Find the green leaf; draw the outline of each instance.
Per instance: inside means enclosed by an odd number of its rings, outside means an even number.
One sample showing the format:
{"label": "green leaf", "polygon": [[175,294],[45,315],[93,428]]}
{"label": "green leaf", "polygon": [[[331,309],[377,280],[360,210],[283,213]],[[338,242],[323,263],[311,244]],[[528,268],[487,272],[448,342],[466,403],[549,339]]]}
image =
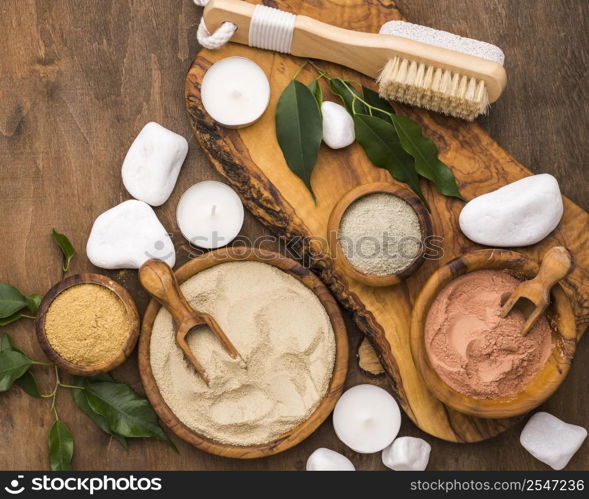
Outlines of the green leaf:
{"label": "green leaf", "polygon": [[125,384],[99,381],[89,381],[86,385],[86,395],[90,408],[96,413],[104,417],[110,431],[126,437],[154,437],[167,443],[175,449],[174,445],[169,439],[158,424],[157,416],[147,400],[136,393]]}
{"label": "green leaf", "polygon": [[53,239],[61,250],[63,254],[64,258],[63,271],[66,272],[69,268],[70,263],[75,254],[75,250],[67,237],[63,234],[59,233],[53,229],[51,234]]}
{"label": "green leaf", "polygon": [[308,86],[309,90],[312,92],[319,107],[319,109],[321,109],[321,105],[323,101],[323,95],[321,87],[318,79],[314,79]]}
{"label": "green leaf", "polygon": [[71,463],[74,450],[74,443],[72,435],[66,424],[59,420],[56,420],[52,426],[49,435],[48,443],[49,445],[49,457],[50,469],[53,471],[64,471],[72,469]]}
{"label": "green leaf", "polygon": [[27,299],[21,292],[11,285],[4,283],[0,283],[0,319],[8,318],[24,308],[27,304]]}
{"label": "green leaf", "polygon": [[0,352],[5,351],[9,351],[14,350],[14,348],[11,337],[7,334],[4,334],[0,340]]}
{"label": "green leaf", "polygon": [[41,394],[37,384],[36,379],[30,371],[26,371],[24,375],[17,379],[14,383],[17,385],[30,396],[38,398],[41,398]]}
{"label": "green leaf", "polygon": [[360,97],[360,95],[355,88],[350,82],[337,78],[332,78],[329,83],[331,92],[338,96],[348,111],[351,115],[358,114],[369,114],[368,108],[359,100],[354,100],[354,96]]}
{"label": "green leaf", "polygon": [[315,196],[311,186],[311,175],[316,163],[318,153],[322,138],[322,118],[315,97],[308,87],[294,79],[285,89],[279,99],[276,111],[276,130],[277,138],[285,159],[290,169],[304,182],[315,200]]}
{"label": "green leaf", "polygon": [[[72,389],[71,392],[76,406],[85,414],[103,431],[115,439],[127,450],[128,446],[126,438],[111,431],[105,418],[101,415],[93,411],[88,402],[88,401],[85,389]],[[74,377],[74,384],[77,386],[85,387],[87,380],[80,377]],[[111,381],[110,376],[106,375],[106,380],[103,376],[102,381]]]}
{"label": "green leaf", "polygon": [[356,138],[365,151],[370,160],[377,166],[388,170],[394,178],[407,184],[420,198],[429,210],[429,206],[420,189],[419,178],[414,168],[414,159],[404,151],[400,144],[394,128],[392,124],[377,117],[357,113],[354,117]]}
{"label": "green leaf", "polygon": [[23,318],[23,313],[19,312],[16,313],[8,317],[0,319],[0,327],[2,327],[10,324],[22,318]]}
{"label": "green leaf", "polygon": [[[42,398],[34,375],[29,370],[28,369],[22,376],[15,380],[15,383],[28,394],[33,397]],[[0,340],[0,352],[5,351],[15,351],[23,355],[25,353],[14,347],[12,340],[8,334],[4,334]]]}
{"label": "green leaf", "polygon": [[32,294],[26,298],[27,306],[31,313],[36,314],[39,308],[42,299],[40,295],[36,294]]}
{"label": "green leaf", "polygon": [[372,110],[373,115],[383,119],[387,121],[392,122],[389,114],[395,114],[393,109],[389,102],[385,99],[381,98],[378,93],[364,86],[362,87],[363,93],[363,97],[366,102],[371,106],[383,111],[383,112]]}
{"label": "green leaf", "polygon": [[450,169],[438,159],[438,151],[436,145],[429,139],[422,135],[420,126],[404,116],[393,115],[392,120],[400,141],[401,145],[405,151],[415,158],[415,168],[418,174],[426,178],[434,183],[439,193],[444,195],[463,199],[458,189],[455,178]]}
{"label": "green leaf", "polygon": [[20,352],[12,350],[3,350],[0,354],[0,392],[6,391],[12,386],[13,382],[22,376],[32,366],[32,361]]}

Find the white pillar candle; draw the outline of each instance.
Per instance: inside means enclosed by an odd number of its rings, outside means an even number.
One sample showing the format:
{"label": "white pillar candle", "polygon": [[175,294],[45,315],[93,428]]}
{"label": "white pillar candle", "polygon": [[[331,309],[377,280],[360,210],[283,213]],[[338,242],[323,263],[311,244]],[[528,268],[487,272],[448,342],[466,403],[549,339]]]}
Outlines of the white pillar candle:
{"label": "white pillar candle", "polygon": [[234,190],[226,184],[215,181],[204,181],[190,187],[182,196],[178,204],[176,214],[178,226],[184,237],[192,244],[199,247],[209,249],[219,248],[228,244],[237,236],[243,224],[244,216],[243,204]]}
{"label": "white pillar candle", "polygon": [[255,62],[243,57],[228,57],[217,62],[210,67],[204,75],[201,87],[201,100],[206,111],[215,121],[224,126],[231,128],[243,127],[254,123],[264,112],[268,106],[270,95],[270,87],[268,79],[262,69]]}
{"label": "white pillar candle", "polygon": [[354,387],[346,391],[337,402],[333,415],[333,423],[336,434],[341,441],[353,450],[360,453],[374,453],[382,450],[392,443],[399,431],[401,422],[401,415],[397,402],[387,391],[374,385],[362,384]]}

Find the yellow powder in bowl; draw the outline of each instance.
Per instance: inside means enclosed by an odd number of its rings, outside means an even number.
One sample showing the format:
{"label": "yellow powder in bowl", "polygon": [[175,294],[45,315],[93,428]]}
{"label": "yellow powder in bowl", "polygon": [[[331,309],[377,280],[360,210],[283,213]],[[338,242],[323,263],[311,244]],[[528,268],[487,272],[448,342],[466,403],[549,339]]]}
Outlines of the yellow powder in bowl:
{"label": "yellow powder in bowl", "polygon": [[93,366],[106,364],[115,359],[123,348],[129,334],[129,318],[124,305],[120,298],[111,290],[103,286],[95,284],[79,284],[66,289],[54,299],[47,311],[44,325],[46,338],[51,346],[63,359],[80,366]]}

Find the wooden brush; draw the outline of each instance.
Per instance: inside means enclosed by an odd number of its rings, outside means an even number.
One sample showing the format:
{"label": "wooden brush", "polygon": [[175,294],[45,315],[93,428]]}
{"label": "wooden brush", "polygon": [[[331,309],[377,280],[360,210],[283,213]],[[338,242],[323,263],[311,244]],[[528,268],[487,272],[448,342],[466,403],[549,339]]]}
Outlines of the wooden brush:
{"label": "wooden brush", "polygon": [[386,23],[379,34],[357,32],[333,26],[305,16],[295,16],[267,7],[236,0],[210,0],[204,11],[204,21],[209,32],[213,32],[226,22],[232,23],[237,28],[230,41],[257,47],[289,53],[295,56],[325,60],[351,68],[377,80],[383,97],[469,120],[486,111],[489,104],[497,100],[505,87],[507,79],[503,64],[503,54],[498,48],[486,43],[415,25],[400,22]]}

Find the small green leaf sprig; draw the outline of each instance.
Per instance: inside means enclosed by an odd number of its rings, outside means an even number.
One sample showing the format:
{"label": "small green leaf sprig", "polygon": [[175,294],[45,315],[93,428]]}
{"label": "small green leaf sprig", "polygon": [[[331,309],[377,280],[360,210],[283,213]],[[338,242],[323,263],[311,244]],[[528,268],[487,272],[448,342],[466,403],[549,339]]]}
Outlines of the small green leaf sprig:
{"label": "small green leaf sprig", "polygon": [[[176,451],[176,447],[159,425],[157,416],[146,398],[142,397],[125,384],[115,382],[109,374],[103,374],[92,378],[74,377],[72,384],[63,383],[58,368],[52,363],[33,360],[15,346],[12,339],[7,333],[0,337],[0,392],[5,392],[15,385],[32,397],[51,400],[51,410],[55,419],[48,436],[49,460],[50,469],[54,471],[71,470],[74,451],[74,440],[69,427],[60,419],[56,405],[57,395],[60,389],[69,389],[78,408],[103,431],[119,442],[124,448],[128,448],[127,438],[146,438],[151,437],[164,441]],[[4,326],[23,318],[34,319],[42,300],[38,294],[26,296],[9,284],[0,283],[0,326]],[[41,393],[36,379],[30,369],[34,366],[53,368],[55,379],[53,389],[48,393]],[[62,251],[64,258],[62,272],[67,272],[75,251],[67,237],[53,230],[52,237]]]}
{"label": "small green leaf sprig", "polygon": [[52,238],[60,249],[63,254],[63,263],[62,270],[64,273],[68,271],[71,261],[75,255],[75,251],[70,241],[65,235],[58,232],[54,229],[52,229]]}
{"label": "small green leaf sprig", "polygon": [[[356,139],[374,165],[388,170],[395,179],[408,185],[430,210],[420,186],[420,178],[424,178],[434,183],[439,193],[446,196],[462,199],[453,173],[438,157],[438,150],[434,143],[422,134],[420,126],[411,120],[395,113],[389,102],[383,99],[374,91],[364,86],[360,95],[353,82],[332,76],[310,61],[306,61],[299,69],[280,97],[276,108],[276,129],[277,139],[289,168],[302,180],[315,199],[311,183],[311,175],[316,163],[323,134],[320,107],[324,97],[319,80],[328,80],[330,92],[339,98],[354,121]],[[295,79],[308,63],[317,71],[318,75],[307,87]]]}

